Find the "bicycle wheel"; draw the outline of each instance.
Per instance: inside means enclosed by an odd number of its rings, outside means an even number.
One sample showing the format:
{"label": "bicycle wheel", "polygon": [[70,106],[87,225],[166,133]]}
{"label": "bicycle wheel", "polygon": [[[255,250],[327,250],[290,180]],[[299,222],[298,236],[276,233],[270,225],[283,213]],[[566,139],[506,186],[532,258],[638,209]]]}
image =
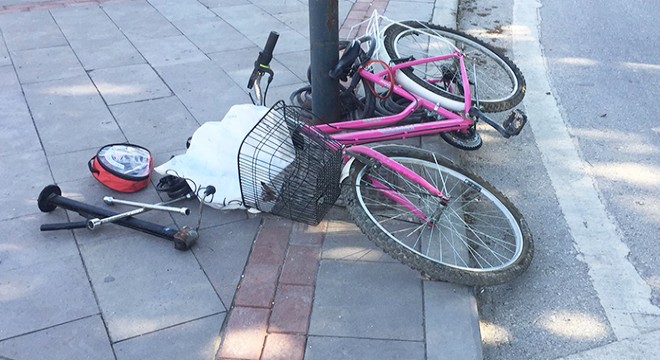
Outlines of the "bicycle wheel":
{"label": "bicycle wheel", "polygon": [[[529,265],[533,256],[533,247],[531,235],[521,214],[507,198],[482,179],[463,170],[444,158],[427,151],[405,146],[387,145],[375,149],[417,173],[450,198],[448,204],[442,205],[439,198],[386,166],[368,166],[356,161],[352,167],[348,185],[343,185],[343,194],[347,208],[358,226],[367,237],[392,257],[433,279],[474,286],[501,284],[510,280],[521,274]],[[395,191],[397,196],[402,196],[424,214],[426,220],[383,192],[383,186],[390,192]]]}
{"label": "bicycle wheel", "polygon": [[[405,21],[402,25],[392,24],[386,30],[384,36],[384,48],[389,61],[410,58],[421,59],[450,53],[454,51],[452,44],[463,53],[471,91],[473,102],[478,98],[482,110],[486,112],[499,112],[513,108],[522,101],[525,91],[525,81],[521,72],[513,62],[490,45],[472,36],[456,30],[428,23],[413,21]],[[395,78],[403,87],[412,92],[429,99],[437,101],[451,110],[460,111],[464,109],[461,76],[457,57],[446,60],[428,63],[402,69]],[[451,101],[443,103],[442,97]]]}

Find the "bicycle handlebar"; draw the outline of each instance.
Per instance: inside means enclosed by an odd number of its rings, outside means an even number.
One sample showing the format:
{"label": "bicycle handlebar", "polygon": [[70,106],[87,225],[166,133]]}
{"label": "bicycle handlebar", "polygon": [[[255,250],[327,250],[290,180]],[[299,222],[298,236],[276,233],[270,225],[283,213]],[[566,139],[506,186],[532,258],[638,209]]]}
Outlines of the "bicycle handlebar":
{"label": "bicycle handlebar", "polygon": [[269,64],[272,59],[273,55],[273,51],[280,35],[276,31],[271,31],[270,33],[263,51],[259,52],[259,56],[255,62],[253,71],[249,79],[248,86],[247,84],[248,89],[252,89],[254,82],[257,78],[260,72],[262,73],[265,72],[272,74],[272,70],[270,70]]}

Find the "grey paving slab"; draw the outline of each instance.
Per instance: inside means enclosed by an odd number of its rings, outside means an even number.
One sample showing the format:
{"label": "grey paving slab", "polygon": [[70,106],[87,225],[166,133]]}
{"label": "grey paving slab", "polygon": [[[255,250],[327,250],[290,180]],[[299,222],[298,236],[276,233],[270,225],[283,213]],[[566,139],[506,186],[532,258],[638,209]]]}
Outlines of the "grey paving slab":
{"label": "grey paving slab", "polygon": [[[17,84],[14,86],[7,85],[6,87],[0,86],[0,113],[3,117],[0,134],[0,141],[3,145],[0,148],[0,156],[13,153],[37,151],[41,149],[40,143],[35,128],[20,87]],[[0,81],[7,77],[3,75],[5,67],[0,67]],[[14,77],[8,80],[11,81],[15,80],[15,74]]]}
{"label": "grey paving slab", "polygon": [[107,336],[101,316],[95,315],[43,330],[0,342],[0,359],[79,359],[112,360],[115,358]]}
{"label": "grey paving slab", "polygon": [[35,123],[40,134],[45,151],[50,155],[92,148],[99,148],[104,145],[112,143],[122,142],[126,140],[98,92],[96,88],[87,75],[77,77],[52,81],[28,84],[23,87],[25,95]]}
{"label": "grey paving slab", "polygon": [[[254,4],[246,5],[222,6],[212,9],[217,15],[227,22],[255,43],[260,44],[267,35],[270,30],[279,31],[288,28],[283,23]],[[254,25],[259,23],[259,27]]]}
{"label": "grey paving slab", "polygon": [[10,219],[25,215],[38,213],[39,211],[36,205],[38,196],[43,186],[52,182],[46,159],[42,151],[20,151],[13,153],[7,154],[0,157],[0,188],[5,190],[0,192],[0,220]]}
{"label": "grey paving slab", "polygon": [[[0,66],[8,66],[12,64],[10,56],[7,48],[5,44],[4,40],[3,38],[0,42]],[[2,34],[0,31],[0,35]]]}
{"label": "grey paving slab", "polygon": [[194,246],[193,250],[198,260],[205,270],[210,280],[226,307],[230,307],[253,243],[261,224],[261,219],[255,218],[220,226],[205,229],[200,232],[200,237],[198,244]]}
{"label": "grey paving slab", "polygon": [[248,48],[255,47],[254,43],[226,22],[218,17],[215,17],[211,19],[195,20],[186,19],[178,22],[177,26],[185,36],[206,54]]}
{"label": "grey paving slab", "polygon": [[[0,221],[0,232],[3,236],[0,240],[0,273],[12,270],[30,266],[64,257],[77,255],[78,251],[75,241],[71,233],[66,231],[50,232],[40,232],[40,224],[51,222],[67,222],[64,212],[58,212],[53,216],[46,216],[41,213]],[[35,202],[32,207],[37,208]]]}
{"label": "grey paving slab", "polygon": [[178,150],[184,147],[187,139],[200,125],[178,99],[172,95],[159,99],[128,103],[110,106],[111,111],[129,142],[144,146],[152,152],[162,152]]}
{"label": "grey paving slab", "polygon": [[143,63],[145,62],[142,56],[128,40],[117,26],[99,6],[86,6],[81,7],[58,9],[52,10],[52,14],[68,40],[70,45],[85,69],[89,70],[101,68]]}
{"label": "grey paving slab", "polygon": [[323,244],[322,255],[322,259],[331,259],[349,261],[370,261],[393,262],[393,259],[379,249],[370,241],[366,237],[352,221],[346,213],[347,220],[329,220],[325,240]]}
{"label": "grey paving slab", "polygon": [[117,360],[167,359],[206,360],[212,359],[216,351],[218,335],[225,317],[224,313],[196,320],[117,343],[114,346]]}
{"label": "grey paving slab", "polygon": [[[233,80],[238,85],[246,86],[254,67],[254,63],[261,49],[258,47],[250,47],[250,48],[214,53],[209,55]],[[304,80],[295,75],[291,72],[277,60],[273,59],[270,64],[275,74],[271,86],[280,86],[298,83]]]}
{"label": "grey paving slab", "polygon": [[400,0],[390,0],[388,4],[387,9],[384,14],[387,17],[393,20],[407,20],[412,19],[424,21],[430,21],[432,16],[435,2],[434,0],[418,0],[414,1]]}
{"label": "grey paving slab", "polygon": [[23,12],[0,14],[0,28],[7,46],[10,51],[14,51],[67,45],[67,41],[60,30],[57,25],[53,20],[49,12],[43,11],[35,11],[31,12]]}
{"label": "grey paving slab", "polygon": [[10,60],[8,64],[0,65],[0,90],[6,90],[4,89],[13,90],[20,90],[20,85],[18,82],[18,77],[16,77],[16,72],[13,65],[12,65]]}
{"label": "grey paving slab", "polygon": [[162,66],[178,64],[193,63],[208,60],[208,57],[186,37],[182,35],[179,35],[170,37],[149,39],[139,39],[133,40],[133,43],[148,62],[153,66]]}
{"label": "grey paving slab", "polygon": [[86,75],[84,69],[78,60],[71,48],[68,46],[59,46],[26,50],[14,51],[11,54],[20,82],[23,84],[69,78]]}
{"label": "grey paving slab", "polygon": [[137,64],[94,70],[90,71],[89,74],[97,89],[108,105],[140,101],[166,97],[173,94],[149,64]]}
{"label": "grey paving slab", "polygon": [[97,41],[100,40],[125,38],[123,33],[104,11],[102,8],[95,4],[85,6],[69,7],[49,10],[58,26],[68,41],[93,40]]}
{"label": "grey paving slab", "polygon": [[150,0],[149,3],[160,12],[163,16],[176,25],[180,20],[189,20],[204,21],[210,19],[216,18],[216,15],[200,2],[196,0],[180,0],[176,1],[162,0]]}
{"label": "grey paving slab", "polygon": [[129,1],[107,2],[103,4],[103,9],[113,21],[131,41],[135,41],[143,39],[151,39],[175,36],[182,34],[169,21],[148,2],[143,0],[137,1]]}
{"label": "grey paving slab", "polygon": [[472,288],[465,286],[441,282],[424,281],[424,305],[426,342],[434,345],[427,347],[427,359],[436,359],[477,360],[483,358],[481,346],[473,346],[481,343],[477,305]]}
{"label": "grey paving slab", "polygon": [[81,179],[88,179],[92,176],[87,165],[90,159],[97,153],[100,148],[89,148],[78,151],[74,151],[58,154],[49,155],[48,160],[55,184],[61,184]]}
{"label": "grey paving slab", "polygon": [[77,254],[37,263],[29,266],[14,269],[0,273],[0,291],[2,302],[0,309],[0,318],[3,319],[0,329],[0,339],[5,339],[48,328],[53,326],[99,313],[90,285],[85,275],[85,271],[79,255]]}
{"label": "grey paving slab", "polygon": [[146,61],[134,46],[126,38],[106,38],[108,39],[94,40],[85,39],[75,40],[71,40],[70,44],[76,55],[85,69],[89,70],[119,66],[146,63]]}
{"label": "grey paving slab", "polygon": [[106,322],[110,338],[114,342],[145,334],[226,311],[192,253],[175,250],[171,245],[147,235],[134,231],[124,231],[121,236],[112,236],[113,231],[104,231],[103,233],[89,232],[78,234],[87,238],[81,241],[80,249],[87,265],[87,269]]}
{"label": "grey paving slab", "polygon": [[156,70],[173,91],[200,124],[209,121],[220,121],[232,105],[244,103],[248,103],[249,99],[246,92],[240,87],[212,60],[190,64],[182,64],[156,67]]}
{"label": "grey paving slab", "polygon": [[251,0],[251,2],[268,13],[276,16],[280,14],[294,13],[306,11],[308,15],[308,6],[307,1],[287,0]]}
{"label": "grey paving slab", "polygon": [[424,337],[424,322],[422,310],[422,286],[417,273],[398,263],[368,262],[350,262],[321,260],[318,274],[314,301],[310,323],[309,334],[342,337],[422,341]]}
{"label": "grey paving slab", "polygon": [[307,341],[306,350],[304,360],[311,360],[339,359],[348,360],[397,360],[404,359],[408,360],[425,359],[425,344],[421,341],[402,341],[382,340],[358,338],[342,338],[332,337],[310,336]]}
{"label": "grey paving slab", "polygon": [[210,9],[223,6],[241,5],[245,5],[250,4],[250,0],[199,0],[199,2]]}
{"label": "grey paving slab", "polygon": [[[304,51],[299,51],[283,53],[277,55],[277,61],[299,78],[303,82],[308,82],[307,77],[307,72],[309,68],[310,64],[310,50],[302,50]],[[277,68],[272,69],[277,72],[276,75],[277,77],[279,73]]]}
{"label": "grey paving slab", "polygon": [[307,7],[303,8],[305,9],[299,11],[291,12],[274,13],[273,16],[286,25],[300,34],[308,38],[309,36],[309,11]]}

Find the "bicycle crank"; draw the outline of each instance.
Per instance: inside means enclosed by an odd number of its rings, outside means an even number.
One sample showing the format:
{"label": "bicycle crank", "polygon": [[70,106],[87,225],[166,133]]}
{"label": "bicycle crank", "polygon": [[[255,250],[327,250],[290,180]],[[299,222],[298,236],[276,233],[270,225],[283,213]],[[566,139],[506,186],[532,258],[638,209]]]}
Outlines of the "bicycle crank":
{"label": "bicycle crank", "polygon": [[525,113],[518,109],[514,109],[504,121],[502,125],[499,124],[476,107],[472,107],[469,111],[469,115],[480,120],[482,120],[499,132],[503,137],[508,138],[519,134],[527,122],[527,117]]}

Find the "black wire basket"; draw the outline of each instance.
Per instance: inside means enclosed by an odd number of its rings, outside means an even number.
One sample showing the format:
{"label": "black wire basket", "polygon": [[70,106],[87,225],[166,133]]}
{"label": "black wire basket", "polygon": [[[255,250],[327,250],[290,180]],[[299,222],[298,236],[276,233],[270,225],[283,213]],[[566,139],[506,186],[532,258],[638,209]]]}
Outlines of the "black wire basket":
{"label": "black wire basket", "polygon": [[308,125],[310,113],[298,107],[284,105],[284,101],[278,101],[248,134],[243,141],[238,153],[239,178],[244,205],[298,221],[310,224],[318,224],[340,195],[340,180],[342,165],[342,147],[340,143]]}

